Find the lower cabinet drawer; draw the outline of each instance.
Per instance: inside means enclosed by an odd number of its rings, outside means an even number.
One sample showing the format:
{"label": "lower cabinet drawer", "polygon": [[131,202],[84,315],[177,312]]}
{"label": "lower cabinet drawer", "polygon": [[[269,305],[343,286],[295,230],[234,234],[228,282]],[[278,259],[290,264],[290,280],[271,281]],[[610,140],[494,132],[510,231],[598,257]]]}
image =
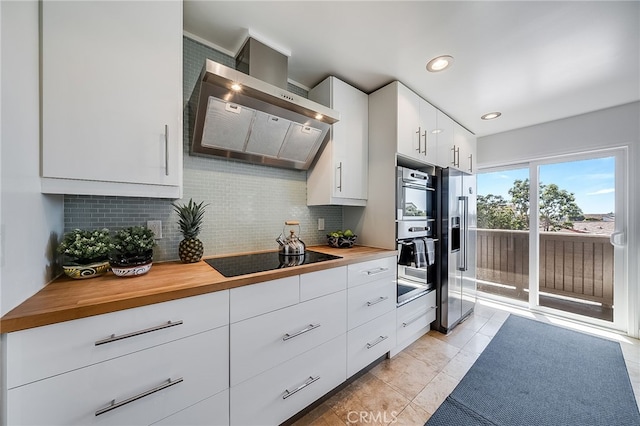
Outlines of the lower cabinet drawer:
{"label": "lower cabinet drawer", "polygon": [[347,360],[347,378],[356,373],[378,358],[392,349],[396,344],[396,312],[393,310],[348,332],[347,337],[348,341]]}
{"label": "lower cabinet drawer", "polygon": [[262,372],[334,338],[346,332],[346,291],[338,292],[243,321],[231,324],[230,339],[231,360],[230,371],[230,385],[234,386]]}
{"label": "lower cabinet drawer", "polygon": [[435,319],[436,311],[435,291],[431,291],[425,295],[418,298],[398,308],[397,313],[397,342],[399,345],[422,329],[429,326]]}
{"label": "lower cabinet drawer", "polygon": [[159,421],[152,424],[155,426],[229,426],[229,390],[227,389],[219,393]]}
{"label": "lower cabinet drawer", "polygon": [[177,412],[223,390],[228,387],[228,325],[127,355],[12,389],[7,392],[7,422],[12,425],[147,425]]}
{"label": "lower cabinet drawer", "polygon": [[348,302],[348,323],[347,328],[350,330],[367,322],[387,312],[396,310],[397,288],[397,283],[395,279],[391,278],[385,278],[374,281],[355,287],[348,289],[347,304]]}
{"label": "lower cabinet drawer", "polygon": [[346,380],[346,333],[246,381],[230,389],[231,425],[277,425],[300,411]]}

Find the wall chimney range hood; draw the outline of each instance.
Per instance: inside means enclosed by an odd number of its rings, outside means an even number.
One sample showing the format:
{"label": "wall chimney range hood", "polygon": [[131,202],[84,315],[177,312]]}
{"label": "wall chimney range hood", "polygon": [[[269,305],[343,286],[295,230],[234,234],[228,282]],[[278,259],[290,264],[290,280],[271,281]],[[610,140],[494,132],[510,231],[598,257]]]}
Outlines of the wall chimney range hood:
{"label": "wall chimney range hood", "polygon": [[288,57],[249,37],[236,57],[236,70],[213,61],[207,60],[190,100],[193,135],[191,147],[191,154],[214,155],[254,163],[279,167],[306,170],[312,165],[316,155],[328,141],[330,125],[340,120],[338,112],[286,90]]}

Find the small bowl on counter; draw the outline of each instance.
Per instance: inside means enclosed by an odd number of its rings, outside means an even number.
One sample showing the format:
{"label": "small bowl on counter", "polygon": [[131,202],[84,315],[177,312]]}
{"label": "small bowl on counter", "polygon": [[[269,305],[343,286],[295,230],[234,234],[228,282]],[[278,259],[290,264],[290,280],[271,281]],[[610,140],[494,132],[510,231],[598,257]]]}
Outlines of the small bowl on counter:
{"label": "small bowl on counter", "polygon": [[336,248],[351,248],[355,244],[357,239],[357,235],[353,235],[348,237],[344,236],[333,236],[329,233],[327,236],[327,242],[329,246]]}

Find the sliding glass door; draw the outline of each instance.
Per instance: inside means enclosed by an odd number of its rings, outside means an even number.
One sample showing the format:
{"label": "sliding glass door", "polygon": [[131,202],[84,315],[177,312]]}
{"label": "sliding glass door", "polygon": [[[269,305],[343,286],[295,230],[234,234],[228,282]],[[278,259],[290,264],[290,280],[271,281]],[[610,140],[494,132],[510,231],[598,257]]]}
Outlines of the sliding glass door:
{"label": "sliding glass door", "polygon": [[517,302],[526,302],[531,309],[550,312],[564,316],[625,330],[627,315],[625,277],[626,248],[625,244],[626,216],[626,151],[621,149],[534,162],[516,167],[481,172],[478,176],[478,289],[491,297],[506,297]]}

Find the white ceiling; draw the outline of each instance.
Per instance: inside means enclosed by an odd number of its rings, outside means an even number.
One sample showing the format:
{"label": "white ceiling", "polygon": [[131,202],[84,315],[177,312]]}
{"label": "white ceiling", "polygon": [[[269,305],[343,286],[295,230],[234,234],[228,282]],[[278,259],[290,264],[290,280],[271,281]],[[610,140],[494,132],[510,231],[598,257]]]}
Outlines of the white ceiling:
{"label": "white ceiling", "polygon": [[[227,54],[234,56],[250,32],[263,42],[291,53],[289,60],[289,79],[308,87],[313,87],[328,75],[334,75],[368,93],[394,80],[399,80],[480,137],[640,100],[640,1],[541,2],[477,1],[466,2],[408,1],[283,1],[198,1],[184,0],[184,31],[210,43]],[[438,73],[429,73],[424,69],[428,60],[440,54],[450,54],[456,59],[451,69]],[[490,111],[502,111],[502,117],[492,121],[482,121],[479,116]]]}

